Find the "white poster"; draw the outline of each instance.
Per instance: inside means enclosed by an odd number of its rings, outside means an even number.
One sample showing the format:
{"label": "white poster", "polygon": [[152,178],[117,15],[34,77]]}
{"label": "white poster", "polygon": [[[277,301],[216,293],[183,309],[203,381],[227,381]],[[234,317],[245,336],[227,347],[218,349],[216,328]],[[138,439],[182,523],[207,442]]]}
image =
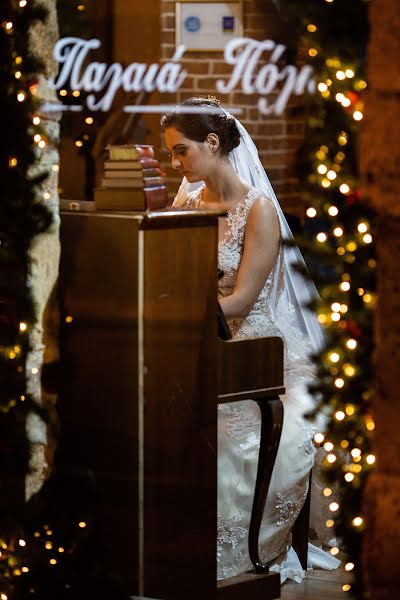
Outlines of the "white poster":
{"label": "white poster", "polygon": [[176,2],[176,45],[184,45],[188,51],[223,51],[226,45],[230,40],[242,36],[243,28],[243,12],[242,2],[184,2]]}

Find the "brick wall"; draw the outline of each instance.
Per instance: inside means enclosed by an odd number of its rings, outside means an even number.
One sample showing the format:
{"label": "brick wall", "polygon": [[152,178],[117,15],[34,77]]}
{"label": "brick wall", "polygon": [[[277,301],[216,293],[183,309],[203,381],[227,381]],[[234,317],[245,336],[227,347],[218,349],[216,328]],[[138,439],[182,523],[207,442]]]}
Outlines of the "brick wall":
{"label": "brick wall", "polygon": [[[298,194],[298,183],[294,175],[294,166],[295,156],[303,139],[304,125],[302,114],[302,97],[292,97],[283,116],[266,116],[259,113],[257,106],[258,96],[243,94],[239,88],[226,95],[218,94],[218,97],[224,105],[234,106],[243,110],[240,119],[253,138],[259,150],[260,156],[284,210],[301,216],[303,211]],[[216,95],[215,86],[216,80],[224,76],[228,80],[233,69],[223,61],[223,52],[186,52],[181,62],[189,73],[182,87],[177,94],[162,94],[161,99],[162,103],[175,103],[194,95]],[[287,24],[282,21],[272,0],[244,0],[243,4],[244,24],[244,36],[259,40],[271,39],[277,42],[294,44],[295,40],[288,39]],[[165,61],[171,58],[175,49],[175,2],[171,0],[161,0],[161,58]],[[178,175],[168,166],[166,154],[162,154],[170,191],[175,192],[179,183]]]}

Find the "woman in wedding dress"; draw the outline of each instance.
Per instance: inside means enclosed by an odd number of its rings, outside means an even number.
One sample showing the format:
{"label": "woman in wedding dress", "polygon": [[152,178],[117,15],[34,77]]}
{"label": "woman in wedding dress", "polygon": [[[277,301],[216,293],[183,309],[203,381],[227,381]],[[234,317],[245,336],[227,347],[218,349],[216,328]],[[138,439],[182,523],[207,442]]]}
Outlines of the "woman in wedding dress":
{"label": "woman in wedding dress", "polygon": [[[309,355],[322,344],[322,334],[315,316],[302,307],[302,302],[315,292],[289,264],[290,259],[302,260],[299,251],[282,244],[291,234],[249,134],[235,118],[224,111],[215,99],[191,98],[162,118],[166,143],[171,155],[172,166],[185,177],[174,201],[175,207],[220,208],[227,210],[227,218],[219,218],[218,264],[224,274],[219,283],[219,301],[234,337],[279,336],[284,340],[286,394],[281,398],[284,406],[284,423],[278,452],[269,490],[260,533],[260,557],[270,564],[270,569],[281,572],[281,581],[290,578],[300,582],[305,574],[291,543],[291,530],[307,496],[309,477],[317,452],[313,442],[314,433],[323,425],[309,422],[304,416],[314,405],[306,388],[314,375]],[[218,519],[217,562],[219,580],[252,569],[247,546],[258,458],[260,431],[260,417],[258,405],[249,399],[243,402],[220,405],[218,415]],[[325,525],[328,515],[317,468],[314,468],[312,497],[311,526],[317,537],[317,546],[309,543],[309,566],[336,569],[340,562],[321,548],[322,544],[332,545],[331,532]]]}

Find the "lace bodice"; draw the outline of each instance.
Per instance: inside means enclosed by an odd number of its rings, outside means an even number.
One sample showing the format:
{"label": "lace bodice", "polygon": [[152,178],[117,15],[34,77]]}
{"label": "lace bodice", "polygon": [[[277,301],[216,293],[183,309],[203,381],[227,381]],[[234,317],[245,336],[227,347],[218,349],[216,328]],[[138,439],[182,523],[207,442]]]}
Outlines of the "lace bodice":
{"label": "lace bodice", "polygon": [[[281,293],[284,279],[284,262],[282,258],[282,244],[280,240],[278,253],[275,263],[259,295],[250,312],[245,318],[230,320],[229,324],[234,337],[278,336],[283,338],[285,347],[285,367],[288,368],[304,358],[306,351],[310,352],[310,344],[301,330],[295,324],[295,309],[290,303],[285,302]],[[247,218],[250,210],[257,198],[266,197],[262,191],[252,187],[247,194],[228,214],[226,218],[227,227],[225,235],[218,245],[218,268],[224,272],[223,277],[219,280],[218,291],[221,297],[229,296],[234,290],[243,251]],[[192,192],[178,195],[173,205],[183,206],[189,208],[205,208],[201,198],[203,186]],[[303,373],[302,378],[306,375],[302,361]]]}

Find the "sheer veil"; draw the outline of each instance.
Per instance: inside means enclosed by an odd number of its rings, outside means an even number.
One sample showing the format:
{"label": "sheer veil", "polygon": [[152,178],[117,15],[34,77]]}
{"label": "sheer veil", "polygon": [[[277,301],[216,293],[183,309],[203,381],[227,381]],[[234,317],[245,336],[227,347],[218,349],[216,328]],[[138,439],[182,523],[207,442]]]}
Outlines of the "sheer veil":
{"label": "sheer veil", "polygon": [[[317,354],[324,346],[324,336],[322,328],[314,312],[308,308],[309,303],[318,298],[318,292],[313,282],[297,269],[306,270],[306,264],[293,236],[275,193],[259,157],[257,149],[248,132],[239,121],[235,119],[236,124],[240,134],[240,144],[228,156],[237,174],[252,186],[258,189],[272,201],[276,209],[279,220],[283,244],[277,260],[284,261],[277,272],[283,272],[283,281],[279,278],[274,281],[273,298],[275,302],[284,302],[294,307],[296,324],[305,335],[310,342],[312,352]],[[184,177],[174,204],[180,205],[180,199],[184,200],[188,192],[195,190],[202,182],[191,184]]]}

